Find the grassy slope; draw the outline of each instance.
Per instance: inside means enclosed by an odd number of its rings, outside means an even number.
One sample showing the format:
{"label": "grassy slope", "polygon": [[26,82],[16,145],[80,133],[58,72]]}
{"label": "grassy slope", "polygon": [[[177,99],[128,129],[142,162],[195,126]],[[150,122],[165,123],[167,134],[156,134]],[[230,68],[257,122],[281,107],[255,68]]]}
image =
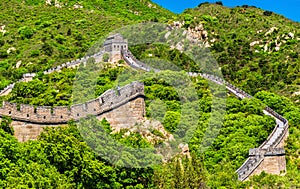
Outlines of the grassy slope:
{"label": "grassy slope", "polygon": [[[6,25],[7,34],[1,37],[0,58],[1,89],[8,83],[20,77],[22,73],[34,71],[41,71],[64,62],[83,56],[86,51],[99,37],[120,26],[131,23],[136,23],[145,20],[153,20],[157,19],[162,22],[175,16],[167,11],[158,7],[154,9],[147,8],[149,1],[95,1],[81,2],[85,9],[74,10],[71,0],[67,6],[60,9],[44,5],[44,1],[26,1],[27,4],[7,0],[1,2],[1,20],[0,25]],[[273,40],[279,35],[286,34],[292,32],[299,37],[299,24],[290,21],[278,15],[263,16],[263,10],[252,8],[248,8],[244,11],[240,8],[231,9],[217,5],[203,5],[198,9],[190,9],[180,16],[190,14],[196,17],[194,25],[201,21],[209,32],[209,39],[216,38],[217,42],[212,49],[223,68],[226,78],[241,86],[245,90],[254,93],[262,89],[266,89],[284,93],[289,96],[296,86],[299,67],[299,58],[285,58],[294,52],[299,53],[299,43],[292,40],[281,48],[280,52],[264,53],[254,53],[254,49],[248,48],[250,43],[256,40]],[[231,156],[227,154],[225,159],[216,163],[217,175],[212,181],[217,185],[226,183],[226,179],[232,180],[232,175],[224,174],[226,169],[233,169]],[[59,84],[63,79],[70,77],[66,71],[65,76],[57,77],[54,74],[49,76],[53,86]],[[22,30],[31,31],[23,29],[24,25],[34,31],[31,37],[22,39]],[[264,33],[274,26],[279,28],[278,33],[266,38]],[[296,142],[298,130],[296,128],[290,140],[291,149],[299,144]],[[217,16],[218,22],[211,22],[204,19],[203,15]],[[294,170],[291,175],[280,181],[285,182],[295,176],[300,175],[298,170]],[[5,53],[10,46],[17,49],[15,53]],[[240,151],[238,147],[228,150],[224,149],[224,153]],[[288,164],[294,169],[298,161],[292,153],[294,164]],[[207,154],[213,158],[207,160],[210,164],[218,154]],[[225,145],[230,149],[230,142],[223,142],[220,137],[220,144]],[[15,69],[16,62],[22,60],[21,68]],[[252,185],[258,185],[262,179],[258,179]],[[245,131],[244,125],[235,125]],[[258,34],[256,31],[261,29],[265,32]],[[140,16],[134,14],[134,11],[140,12]],[[219,149],[218,143],[212,149]],[[233,138],[238,132],[229,135]],[[128,11],[125,7],[131,7]],[[71,34],[67,31],[71,28]],[[280,180],[276,176],[274,180]],[[227,126],[232,127],[233,123]],[[55,94],[57,98],[60,94]],[[221,182],[220,178],[225,178]]]}
{"label": "grassy slope", "polygon": [[[195,9],[187,9],[183,15],[189,14],[197,18],[192,21],[191,27],[203,22],[204,27],[208,32],[209,40],[216,38],[216,41],[212,47],[212,51],[222,68],[223,73],[227,79],[232,81],[253,94],[260,90],[270,90],[289,97],[295,92],[300,90],[299,86],[300,68],[300,45],[299,41],[300,35],[300,24],[287,19],[280,15],[274,13],[269,16],[264,15],[264,10],[252,7],[244,7],[228,8],[220,5],[212,4],[204,4]],[[268,44],[268,48],[273,52],[264,52],[262,47],[258,46]],[[278,30],[269,35],[264,35],[273,27],[277,27]],[[278,43],[282,43],[279,51],[275,51],[275,46],[276,38]],[[250,48],[250,43],[261,40],[260,44]],[[289,32],[294,33],[294,40],[287,37]],[[210,21],[206,16],[216,17],[215,21]],[[299,100],[299,97],[294,99],[295,101]],[[256,49],[260,52],[255,52]]]}
{"label": "grassy slope", "polygon": [[[73,5],[76,1],[69,1],[69,3],[61,8],[57,8],[53,6],[45,5],[45,1],[38,0],[32,1],[10,1],[6,0],[0,2],[0,8],[1,12],[0,19],[0,26],[5,25],[5,30],[7,31],[4,35],[0,35],[0,79],[1,81],[0,88],[4,88],[9,83],[20,78],[23,73],[42,71],[51,67],[76,58],[83,56],[93,43],[94,43],[101,37],[108,34],[110,31],[127,24],[140,22],[144,20],[162,21],[170,17],[172,13],[159,7],[153,8],[148,7],[149,1],[94,1],[96,0],[82,2],[83,9],[74,9]],[[13,46],[16,50],[8,54],[7,50]],[[17,70],[15,67],[18,61],[23,61]],[[139,16],[134,13],[138,11]]]}

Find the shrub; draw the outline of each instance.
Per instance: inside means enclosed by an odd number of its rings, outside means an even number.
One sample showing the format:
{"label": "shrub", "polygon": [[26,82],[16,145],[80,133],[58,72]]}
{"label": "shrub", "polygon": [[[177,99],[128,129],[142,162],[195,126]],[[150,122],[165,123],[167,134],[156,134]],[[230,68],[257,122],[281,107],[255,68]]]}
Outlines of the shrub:
{"label": "shrub", "polygon": [[222,1],[218,1],[214,4],[221,5],[223,6],[223,5]]}
{"label": "shrub", "polygon": [[201,3],[197,6],[199,7],[203,6],[201,5],[209,4],[209,2],[205,2]]}
{"label": "shrub", "polygon": [[66,41],[66,38],[63,36],[59,34],[59,35],[56,36],[55,39],[59,44],[63,44],[64,41]]}
{"label": "shrub", "polygon": [[271,16],[273,12],[269,11],[265,11],[264,10],[263,15],[267,16]]}
{"label": "shrub", "polygon": [[163,124],[166,130],[172,133],[175,132],[180,121],[180,113],[171,111],[167,111],[165,115]]}
{"label": "shrub", "polygon": [[34,35],[35,31],[35,29],[33,29],[27,26],[24,26],[18,29],[18,33],[19,33],[22,39],[28,38],[28,39],[32,37]]}
{"label": "shrub", "polygon": [[53,52],[53,47],[47,43],[44,43],[42,49],[46,55],[51,56]]}
{"label": "shrub", "polygon": [[11,126],[12,120],[9,116],[4,116],[3,115],[2,120],[0,124],[0,128],[6,132],[7,133],[13,135],[14,133],[13,127]]}
{"label": "shrub", "polygon": [[40,51],[38,50],[32,50],[30,53],[31,58],[32,57],[36,57],[40,55]]}
{"label": "shrub", "polygon": [[103,63],[104,62],[108,62],[109,58],[109,54],[105,53],[102,58]]}

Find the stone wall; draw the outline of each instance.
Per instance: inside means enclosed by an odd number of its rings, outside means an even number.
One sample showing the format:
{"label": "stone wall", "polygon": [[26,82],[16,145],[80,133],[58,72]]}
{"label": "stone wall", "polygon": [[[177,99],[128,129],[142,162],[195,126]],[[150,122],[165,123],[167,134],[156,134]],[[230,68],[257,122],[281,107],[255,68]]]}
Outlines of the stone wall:
{"label": "stone wall", "polygon": [[[279,155],[275,155],[265,156],[263,160],[257,168],[255,169],[254,170],[251,175],[257,175],[264,171],[265,172],[271,174],[282,175],[286,173],[286,163],[285,154],[277,154]],[[248,180],[250,178],[248,177],[244,180]]]}
{"label": "stone wall", "polygon": [[[259,148],[249,150],[249,157],[237,171],[238,175],[238,179],[242,181],[247,180],[250,176],[254,175],[259,174],[263,171],[272,174],[280,174],[286,172],[286,164],[284,146],[285,139],[288,137],[288,121],[283,117],[270,108],[266,107],[263,112],[263,113],[272,117],[276,120],[276,124],[274,129],[265,142],[259,146]],[[247,98],[253,98],[252,96],[221,78],[213,75],[202,73],[195,73],[189,72],[188,75],[193,77],[194,76],[200,76],[221,85],[225,85],[228,91],[233,94],[237,97],[242,99]],[[150,71],[152,68],[137,60],[135,58],[129,50],[127,50],[122,52],[123,58],[127,64],[136,69],[140,69],[146,71]]]}
{"label": "stone wall", "polygon": [[26,105],[24,104],[18,105],[14,103],[3,102],[3,105],[0,109],[0,117],[7,115],[11,117],[13,121],[12,124],[15,130],[15,135],[19,141],[26,141],[29,139],[35,139],[40,133],[43,130],[42,127],[47,126],[54,126],[67,124],[68,121],[72,120],[78,120],[87,116],[88,115],[94,115],[101,119],[105,117],[111,123],[113,128],[117,129],[132,125],[142,120],[145,113],[144,96],[144,87],[142,83],[134,82],[116,90],[110,89],[96,99],[86,102],[86,103],[74,105],[70,107],[57,107],[53,108],[49,107],[35,107],[31,105]]}

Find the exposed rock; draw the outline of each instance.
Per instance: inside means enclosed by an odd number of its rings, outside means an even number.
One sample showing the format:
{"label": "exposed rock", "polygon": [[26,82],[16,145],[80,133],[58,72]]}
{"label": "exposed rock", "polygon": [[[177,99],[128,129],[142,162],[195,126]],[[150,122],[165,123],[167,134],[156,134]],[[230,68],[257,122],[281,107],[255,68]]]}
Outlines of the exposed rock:
{"label": "exposed rock", "polygon": [[212,43],[213,43],[217,40],[214,38],[209,41]]}
{"label": "exposed rock", "polygon": [[166,33],[165,36],[166,39],[170,36],[171,32],[170,31]]}
{"label": "exposed rock", "polygon": [[22,62],[21,60],[16,63],[16,68],[19,68]]}
{"label": "exposed rock", "polygon": [[294,33],[290,32],[289,31],[288,36],[293,39],[294,39]]}
{"label": "exposed rock", "polygon": [[177,28],[178,29],[182,28],[185,23],[183,20],[183,22],[177,21],[173,21],[173,24],[170,26]]}
{"label": "exposed rock", "polygon": [[77,3],[74,5],[74,9],[82,9],[83,7],[83,6]]}
{"label": "exposed rock", "polygon": [[6,32],[5,27],[7,26],[4,25],[0,26],[0,32],[4,35],[7,31]]}
{"label": "exposed rock", "polygon": [[296,96],[300,95],[300,91],[298,91],[292,94],[294,95],[292,96]]}
{"label": "exposed rock", "polygon": [[13,51],[16,51],[16,48],[15,47],[11,47],[7,50],[7,54],[9,54]]}
{"label": "exposed rock", "polygon": [[190,156],[188,144],[184,144],[180,143],[178,147],[179,148],[181,149],[181,154],[186,155],[190,158],[192,156]]}
{"label": "exposed rock", "polygon": [[62,7],[59,2],[58,0],[55,0],[55,7],[58,8],[62,8]]}
{"label": "exposed rock", "polygon": [[265,44],[264,48],[264,52],[267,52],[268,50],[268,44]]}
{"label": "exposed rock", "polygon": [[202,38],[205,39],[207,38],[208,34],[209,33],[205,30],[203,30],[202,33]]}
{"label": "exposed rock", "polygon": [[182,52],[183,50],[183,45],[180,41],[179,43],[177,43],[175,48],[180,51]]}
{"label": "exposed rock", "polygon": [[252,46],[256,45],[260,43],[260,41],[255,41],[250,43],[250,47],[254,47]]}
{"label": "exposed rock", "polygon": [[269,29],[265,34],[265,36],[272,34],[274,31],[278,31],[278,28],[277,27],[273,27]]}
{"label": "exposed rock", "polygon": [[52,0],[46,0],[46,5],[52,5]]}

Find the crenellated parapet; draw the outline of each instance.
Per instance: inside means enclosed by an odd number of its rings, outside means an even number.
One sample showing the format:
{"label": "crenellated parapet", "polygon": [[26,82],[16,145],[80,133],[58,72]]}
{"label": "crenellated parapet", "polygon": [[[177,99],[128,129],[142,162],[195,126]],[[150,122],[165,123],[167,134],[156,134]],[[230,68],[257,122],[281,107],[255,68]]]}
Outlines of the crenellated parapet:
{"label": "crenellated parapet", "polygon": [[[57,66],[57,67],[49,69],[43,72],[45,74],[49,74],[54,72],[58,72],[62,70],[64,68],[74,68],[80,65],[81,64],[85,64],[90,58],[94,58],[96,62],[102,61],[102,57],[104,53],[104,51],[101,51],[92,55],[83,57],[79,59],[78,59],[68,62],[62,64]],[[36,75],[36,73],[25,73],[27,74],[23,74],[22,78],[16,82],[9,85],[2,90],[0,92],[0,96],[4,96],[9,94],[14,87],[16,83],[21,82],[27,82],[32,80]]]}
{"label": "crenellated parapet", "polygon": [[285,153],[285,152],[284,148],[272,148],[264,149],[258,148],[254,148],[249,150],[249,156],[265,156],[270,155],[268,156],[277,155],[284,155]]}
{"label": "crenellated parapet", "polygon": [[[252,175],[260,174],[263,171],[273,174],[281,174],[286,172],[286,164],[284,146],[284,142],[288,135],[288,121],[282,116],[270,108],[266,107],[263,112],[263,113],[272,117],[276,120],[276,125],[273,131],[263,143],[257,148],[249,150],[249,157],[237,171],[238,177],[239,180],[243,181],[247,179]],[[247,98],[253,98],[252,96],[221,78],[210,74],[202,73],[195,73],[189,72],[188,75],[193,77],[200,76],[220,85],[225,85],[227,90],[233,94],[237,97],[242,99]],[[136,69],[140,69],[146,71],[154,70],[147,65],[135,59],[135,58],[129,50],[127,50],[122,52],[123,58],[127,63],[127,64]]]}
{"label": "crenellated parapet", "polygon": [[104,53],[104,51],[101,51],[97,53],[92,55],[83,57],[79,59],[73,60],[69,62],[67,62],[57,66],[57,67],[49,69],[45,71],[44,70],[44,74],[49,74],[55,72],[61,71],[61,69],[66,68],[74,68],[80,65],[81,64],[83,64],[87,62],[90,58],[94,58],[96,62],[98,62],[102,60],[102,57]]}
{"label": "crenellated parapet", "polygon": [[129,101],[139,96],[144,96],[144,87],[142,83],[138,82],[132,82],[132,83],[120,88],[116,90],[111,89],[107,91],[97,98],[89,101],[85,103],[73,105],[71,107],[63,106],[57,107],[53,107],[39,106],[35,107],[31,105],[23,104],[18,105],[17,103],[4,102],[0,110],[0,116],[8,115],[14,120],[22,121],[26,122],[42,124],[62,124],[66,123],[72,119],[77,120],[84,117],[88,115],[99,115],[116,108]]}
{"label": "crenellated parapet", "polygon": [[[17,137],[19,141],[25,141],[36,138],[42,130],[42,126],[53,126],[66,123],[71,120],[78,120],[89,115],[95,115],[98,119],[107,118],[113,127],[120,128],[127,126],[131,126],[138,122],[145,115],[144,94],[144,85],[137,81],[120,88],[110,89],[97,98],[84,103],[73,105],[70,107],[63,106],[59,107],[50,107],[40,106],[36,107],[24,104],[19,105],[14,103],[4,102],[0,110],[0,117],[7,115],[13,119],[15,124],[14,128],[17,133]],[[257,148],[249,149],[249,157],[237,171],[238,179],[242,181],[246,180],[253,175],[259,174],[263,171],[273,174],[283,174],[286,170],[286,164],[284,146],[284,142],[288,135],[288,121],[282,116],[267,106],[263,111],[264,114],[272,117],[276,120],[276,125],[272,132],[264,142]],[[127,64],[133,68],[145,71],[152,71],[158,72],[161,70],[154,69],[135,58],[127,48],[127,41],[117,35],[112,38],[108,38],[109,41],[104,46],[106,51],[114,51],[116,55],[120,54]],[[220,85],[225,85],[228,91],[237,97],[242,99],[247,98],[253,98],[252,96],[221,78],[210,74],[202,73],[195,73],[189,72],[188,76],[200,76]],[[55,71],[59,71],[63,68],[72,68],[86,62],[90,58],[95,58],[96,61],[100,61],[105,51],[100,51],[99,53],[59,65],[58,67],[47,70],[43,74],[48,74]],[[7,94],[14,88],[15,82],[0,91],[0,96]],[[36,74],[24,74],[22,79],[17,82],[28,81],[33,78]],[[34,134],[30,135],[33,127]]]}

